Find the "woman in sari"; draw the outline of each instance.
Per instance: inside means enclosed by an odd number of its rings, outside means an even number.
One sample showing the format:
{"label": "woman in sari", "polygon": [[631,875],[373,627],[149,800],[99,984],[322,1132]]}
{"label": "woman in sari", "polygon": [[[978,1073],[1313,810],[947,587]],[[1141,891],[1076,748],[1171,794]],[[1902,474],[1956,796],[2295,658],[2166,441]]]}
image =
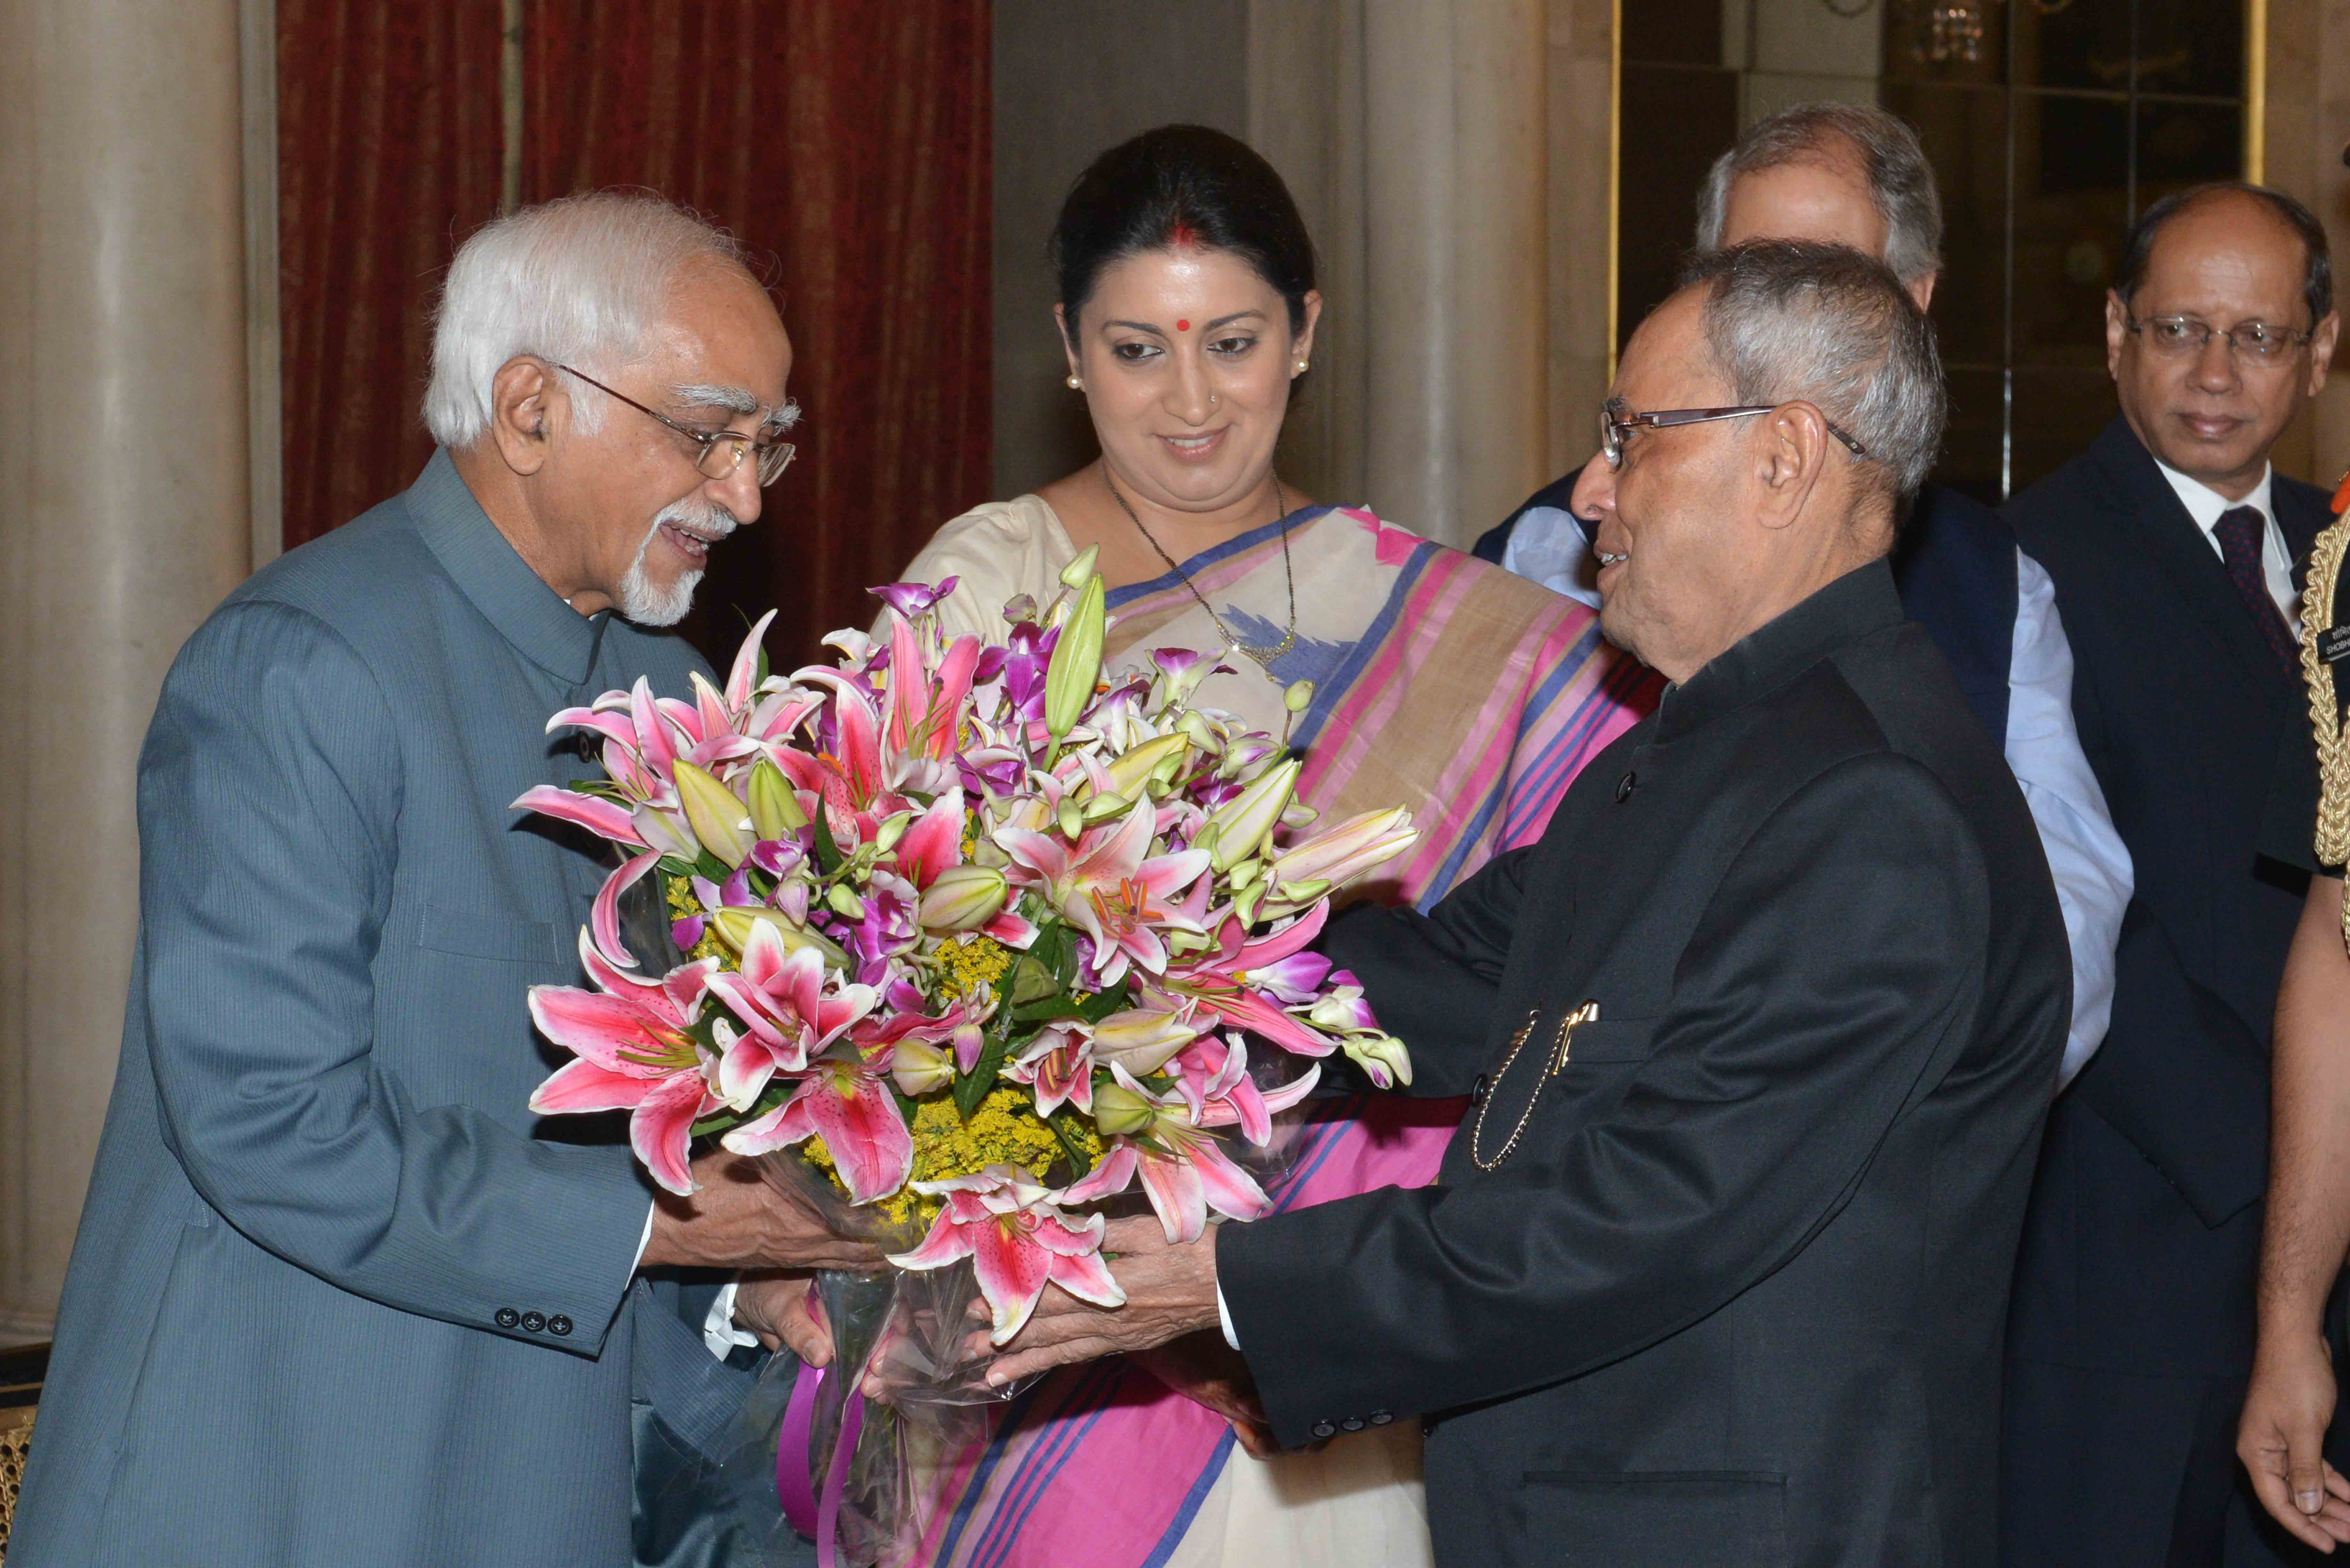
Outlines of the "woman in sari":
{"label": "woman in sari", "polygon": [[[1072,187],[1052,240],[1069,389],[1085,396],[1102,456],[1037,493],[984,505],[945,524],[900,576],[957,585],[939,610],[947,632],[1004,640],[1006,601],[1056,593],[1061,571],[1089,547],[1109,594],[1108,666],[1147,666],[1153,647],[1219,652],[1232,671],[1210,678],[1197,698],[1288,741],[1305,758],[1300,794],[1329,820],[1399,804],[1412,809],[1420,838],[1388,871],[1384,895],[1429,904],[1498,850],[1534,840],[1575,771],[1654,702],[1654,677],[1605,644],[1588,608],[1355,508],[1314,504],[1274,474],[1274,453],[1295,380],[1307,372],[1320,304],[1311,243],[1284,183],[1260,155],[1221,131],[1173,125],[1105,152]],[[1237,1362],[1217,1340],[1146,1366],[1117,1360],[1060,1372],[1003,1411],[993,1437],[936,1479],[919,1560],[985,1568],[1083,1563],[1107,1568],[1275,1562],[1406,1567],[1429,1562],[1416,1426],[1350,1433],[1316,1452],[1259,1458]],[[1433,1178],[1461,1104],[1376,1097],[1327,1103],[1302,1135],[1292,1173],[1272,1194],[1281,1209]],[[1294,714],[1284,701],[1304,680],[1312,698]]]}

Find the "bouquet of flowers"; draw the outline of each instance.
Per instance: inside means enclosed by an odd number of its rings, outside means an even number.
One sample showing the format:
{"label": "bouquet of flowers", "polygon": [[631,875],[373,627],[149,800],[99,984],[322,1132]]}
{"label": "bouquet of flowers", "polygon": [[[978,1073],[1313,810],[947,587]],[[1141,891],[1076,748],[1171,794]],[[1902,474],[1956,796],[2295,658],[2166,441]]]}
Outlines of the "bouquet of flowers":
{"label": "bouquet of flowers", "polygon": [[[1315,833],[1282,742],[1191,701],[1213,658],[1159,649],[1149,671],[1104,678],[1105,595],[1087,552],[1048,606],[1014,600],[1004,647],[941,634],[931,611],[954,583],[886,587],[888,638],[836,631],[837,663],[768,675],[755,625],[721,691],[697,677],[692,701],[655,698],[645,680],[549,721],[600,733],[606,779],[528,792],[515,805],[578,825],[624,847],[579,939],[592,990],[540,985],[529,1003],[544,1035],[575,1054],[531,1098],[542,1115],[629,1109],[634,1151],[663,1188],[690,1193],[693,1140],[712,1137],[817,1202],[841,1232],[880,1241],[894,1270],[864,1302],[826,1291],[843,1368],[863,1366],[885,1321],[902,1392],[892,1407],[1005,1397],[977,1384],[961,1332],[975,1290],[997,1345],[1017,1334],[1048,1282],[1107,1308],[1124,1299],[1099,1254],[1105,1207],[1139,1186],[1173,1241],[1197,1238],[1210,1212],[1248,1221],[1271,1207],[1261,1182],[1278,1118],[1315,1087],[1319,1058],[1343,1050],[1382,1088],[1410,1076],[1405,1048],[1379,1030],[1354,979],[1309,950],[1335,893],[1406,849],[1415,837],[1404,810],[1376,811]],[[622,939],[622,907],[657,889],[674,950],[655,970]],[[808,1463],[842,1490],[841,1447],[858,1447],[842,1389]],[[892,1530],[890,1487],[869,1482],[861,1534],[877,1551]],[[876,1463],[902,1469],[903,1432]]]}

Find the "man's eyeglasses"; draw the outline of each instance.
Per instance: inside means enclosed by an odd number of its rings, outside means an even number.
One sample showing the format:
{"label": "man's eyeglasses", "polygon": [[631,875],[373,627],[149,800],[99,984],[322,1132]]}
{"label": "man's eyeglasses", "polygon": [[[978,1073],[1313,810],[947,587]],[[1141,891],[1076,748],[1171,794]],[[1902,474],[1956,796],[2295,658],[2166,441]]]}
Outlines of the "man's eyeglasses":
{"label": "man's eyeglasses", "polygon": [[2189,316],[2168,316],[2145,319],[2126,318],[2126,330],[2142,334],[2143,341],[2156,353],[2168,358],[2199,358],[2215,336],[2226,339],[2232,354],[2248,363],[2261,365],[2280,362],[2312,338],[2313,333],[2277,327],[2257,321],[2241,323],[2231,328],[2220,328]]}
{"label": "man's eyeglasses", "polygon": [[656,421],[698,446],[695,466],[704,476],[720,481],[733,477],[746,458],[755,454],[758,483],[763,487],[774,484],[796,455],[795,444],[730,431],[709,431],[694,429],[662,414],[566,364],[556,367]]}
{"label": "man's eyeglasses", "polygon": [[[1624,436],[1637,426],[1662,428],[1756,416],[1772,412],[1777,405],[1678,410],[1634,412],[1621,398],[1608,400],[1600,410],[1601,451],[1612,471],[1622,467]],[[1829,432],[1856,458],[1866,457],[1866,449],[1857,440],[1831,421],[1825,423]]]}

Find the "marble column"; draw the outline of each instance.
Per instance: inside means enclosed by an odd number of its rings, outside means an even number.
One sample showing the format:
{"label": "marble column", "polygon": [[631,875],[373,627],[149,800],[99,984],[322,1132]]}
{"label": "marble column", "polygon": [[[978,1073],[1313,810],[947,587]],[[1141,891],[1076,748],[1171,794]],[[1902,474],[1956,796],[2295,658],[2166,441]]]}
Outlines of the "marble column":
{"label": "marble column", "polygon": [[0,0],[0,728],[9,750],[0,778],[0,1336],[39,1337],[50,1326],[112,1078],[135,927],[138,854],[132,813],[136,753],[165,668],[186,635],[249,567],[251,551],[238,0]]}
{"label": "marble column", "polygon": [[1366,474],[1372,504],[1410,528],[1464,547],[1549,477],[1546,16],[1542,0],[1492,0],[1469,6],[1440,0],[1386,0],[1363,10],[1365,192],[1364,209]]}

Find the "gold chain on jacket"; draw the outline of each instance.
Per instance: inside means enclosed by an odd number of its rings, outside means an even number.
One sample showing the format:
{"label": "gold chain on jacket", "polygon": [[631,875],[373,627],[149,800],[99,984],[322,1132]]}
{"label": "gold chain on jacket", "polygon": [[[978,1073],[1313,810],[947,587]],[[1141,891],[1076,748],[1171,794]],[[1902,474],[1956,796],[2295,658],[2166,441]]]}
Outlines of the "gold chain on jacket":
{"label": "gold chain on jacket", "polygon": [[1547,1070],[1537,1083],[1503,1147],[1489,1159],[1482,1153],[1482,1139],[1485,1118],[1500,1089],[1533,1033],[1540,1010],[1531,1010],[1525,1022],[1517,1029],[1509,1051],[1487,1087],[1471,1130],[1471,1161],[1482,1170],[1491,1171],[1499,1168],[1513,1152],[1524,1132],[1549,1079],[1559,1075],[1569,1061],[1573,1035],[1576,1027],[1597,1019],[1600,1008],[1596,1000],[1587,1000],[1561,1020],[1555,1045],[1546,1061]]}

